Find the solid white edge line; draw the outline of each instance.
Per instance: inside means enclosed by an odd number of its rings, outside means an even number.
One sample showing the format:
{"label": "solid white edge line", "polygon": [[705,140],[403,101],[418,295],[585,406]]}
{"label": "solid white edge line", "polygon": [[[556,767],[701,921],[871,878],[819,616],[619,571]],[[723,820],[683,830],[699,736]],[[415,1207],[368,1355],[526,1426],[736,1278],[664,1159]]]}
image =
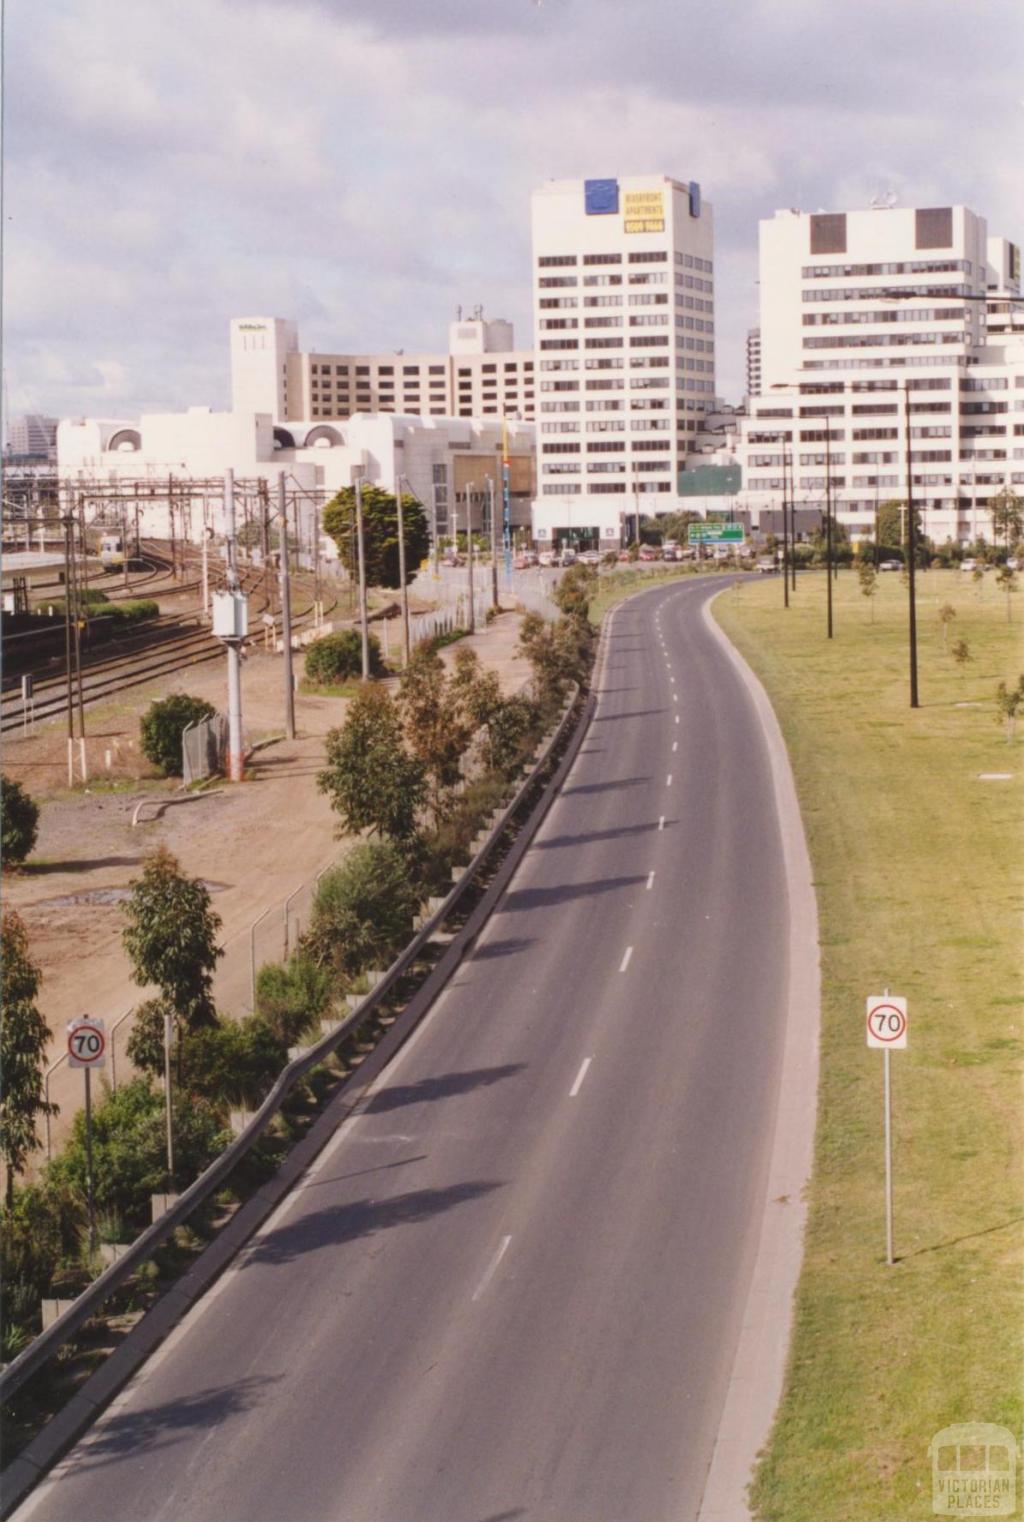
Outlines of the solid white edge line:
{"label": "solid white edge line", "polygon": [[576,1097],[579,1092],[593,1058],[589,1056],[583,1060],[583,1061],[569,1094],[570,1099]]}
{"label": "solid white edge line", "polygon": [[820,963],[817,908],[812,869],[793,776],[779,723],[762,684],[714,619],[710,598],[701,609],[705,621],[737,669],[751,697],[765,734],[780,825],[789,897],[789,993],[780,1082],[756,1256],[745,1303],[742,1324],[697,1522],[749,1522],[746,1490],[754,1464],[769,1435],[782,1391],[791,1338],[794,1296],[800,1273],[808,1205],[804,1193],[812,1169],[818,1084],[820,1024]]}
{"label": "solid white edge line", "polygon": [[502,1238],[496,1252],[472,1296],[472,1302],[478,1301],[485,1291],[498,1267],[511,1241],[511,1236],[507,1235]]}
{"label": "solid white edge line", "polygon": [[620,965],[619,972],[624,973],[627,969],[633,953],[633,948],[631,944],[627,948]]}

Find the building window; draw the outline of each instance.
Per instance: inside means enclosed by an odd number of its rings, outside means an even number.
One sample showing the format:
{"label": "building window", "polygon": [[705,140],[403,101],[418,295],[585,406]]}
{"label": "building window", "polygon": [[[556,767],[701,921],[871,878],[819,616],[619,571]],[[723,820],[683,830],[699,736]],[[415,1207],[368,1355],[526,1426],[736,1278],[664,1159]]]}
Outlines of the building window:
{"label": "building window", "polygon": [[538,266],[542,268],[574,266],[578,263],[575,255],[566,255],[564,256],[540,256],[538,259]]}
{"label": "building window", "polygon": [[663,263],[668,261],[668,253],[662,249],[657,251],[639,251],[629,252],[629,264],[652,263]]}
{"label": "building window", "polygon": [[595,253],[583,255],[583,264],[586,266],[605,265],[615,265],[623,263],[621,253]]}

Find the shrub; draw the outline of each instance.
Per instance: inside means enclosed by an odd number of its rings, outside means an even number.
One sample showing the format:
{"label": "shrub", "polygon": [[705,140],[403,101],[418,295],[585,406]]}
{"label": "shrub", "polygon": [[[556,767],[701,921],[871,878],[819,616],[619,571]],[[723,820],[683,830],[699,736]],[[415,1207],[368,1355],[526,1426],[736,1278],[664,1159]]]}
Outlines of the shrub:
{"label": "shrub", "polygon": [[19,865],[28,857],[35,845],[38,832],[39,807],[20,784],[4,775],[0,779],[0,848],[4,865]]}
{"label": "shrub", "polygon": [[425,797],[425,773],[421,762],[406,751],[398,708],[383,688],[364,683],[351,702],[342,727],[328,732],[325,747],[327,766],[316,776],[319,790],[328,794],[346,832],[355,833],[368,828],[393,839],[408,838],[414,830],[417,812]]}
{"label": "shrub", "polygon": [[469,860],[473,840],[485,819],[505,801],[506,787],[504,780],[496,774],[489,774],[472,781],[457,799],[451,812],[418,842],[416,864],[419,877],[426,892],[443,893],[450,889],[452,867]]}
{"label": "shrub", "polygon": [[[319,685],[329,685],[362,677],[362,639],[359,629],[347,629],[335,634],[325,635],[313,642],[307,649],[305,659],[305,674],[308,680]],[[379,676],[385,671],[379,641],[371,634],[368,638],[371,676]]]}
{"label": "shrub", "polygon": [[330,978],[328,972],[304,954],[294,956],[286,963],[267,963],[259,969],[256,986],[256,1012],[278,1036],[286,1047],[294,1044],[326,1010],[330,996]]}
{"label": "shrub", "polygon": [[140,743],[144,756],[167,776],[180,776],[182,772],[182,734],[187,726],[213,716],[217,710],[204,700],[185,694],[173,694],[166,699],[153,701],[140,722]]}
{"label": "shrub", "polygon": [[254,1107],[263,1099],[287,1061],[287,1045],[264,1018],[253,1016],[236,1022],[228,1021],[190,1034],[183,1043],[180,1086],[191,1096],[198,1096],[216,1107],[233,1104]]}
{"label": "shrub", "polygon": [[[93,1171],[97,1211],[120,1214],[131,1226],[141,1228],[150,1220],[149,1196],[164,1189],[166,1182],[165,1100],[163,1094],[144,1077],[124,1085],[93,1110]],[[173,1105],[175,1177],[187,1181],[197,1176],[221,1150],[225,1137],[213,1107],[191,1094]],[[75,1118],[72,1136],[61,1154],[51,1163],[48,1172],[53,1183],[70,1191],[75,1200],[86,1199],[85,1113],[80,1111]]]}
{"label": "shrub", "polygon": [[108,616],[118,623],[135,623],[159,616],[159,606],[156,601],[149,599],[137,599],[115,603],[105,603],[94,610],[95,616]]}
{"label": "shrub", "polygon": [[304,949],[317,965],[350,976],[389,959],[407,938],[420,897],[404,854],[390,842],[370,842],[356,847],[341,866],[324,875],[318,886],[313,906],[310,930],[304,940]]}
{"label": "shrub", "polygon": [[10,1204],[0,1212],[0,1273],[5,1287],[2,1302],[4,1341],[13,1328],[35,1333],[39,1328],[39,1300],[49,1293],[51,1281],[60,1265],[74,1256],[77,1250],[83,1215],[72,1196],[47,1182],[17,1189]]}

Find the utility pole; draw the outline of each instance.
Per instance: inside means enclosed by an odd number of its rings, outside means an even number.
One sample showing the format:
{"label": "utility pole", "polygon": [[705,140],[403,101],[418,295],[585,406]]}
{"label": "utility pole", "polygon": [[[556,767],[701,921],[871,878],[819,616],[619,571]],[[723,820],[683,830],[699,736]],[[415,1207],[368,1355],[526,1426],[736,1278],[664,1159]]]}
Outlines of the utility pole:
{"label": "utility pole", "polygon": [[123,587],[127,591],[129,587],[129,558],[127,528],[127,502],[123,497],[120,504],[121,508],[121,542],[123,577]]}
{"label": "utility pole", "polygon": [[906,447],[907,526],[909,639],[910,683],[910,707],[919,708],[917,655],[916,601],[916,531],[913,495],[913,473],[912,464],[909,383],[905,381],[903,386]]}
{"label": "utility pole", "polygon": [[85,736],[84,701],[81,649],[81,610],[82,604],[80,599],[74,536],[75,521],[72,514],[70,529],[71,548],[70,567],[70,585],[68,589],[73,611],[73,638],[74,656],[77,673],[77,697],[79,720],[79,736],[83,741]]}
{"label": "utility pole", "polygon": [[502,530],[506,586],[511,587],[512,561],[511,494],[511,465],[508,442],[508,431],[507,422],[503,415],[502,422],[502,511],[503,515]]}
{"label": "utility pole", "polygon": [[498,535],[494,479],[488,475],[486,482],[490,507],[491,546],[492,566],[491,576],[492,588],[492,605],[496,612],[499,604],[498,581]]}
{"label": "utility pole", "polygon": [[177,565],[175,527],[174,516],[173,475],[168,474],[168,506],[170,533],[171,579],[176,580],[178,576]]}
{"label": "utility pole", "polygon": [[369,639],[363,514],[362,505],[362,477],[361,473],[356,474],[354,486],[358,566],[358,589],[361,632],[362,678],[364,682],[370,679]]}
{"label": "utility pole", "polygon": [[65,587],[65,642],[67,725],[67,748],[68,782],[69,788],[73,782],[74,699],[72,651],[71,549],[71,536],[74,518],[68,513],[61,518],[64,531],[65,569],[64,577]]}
{"label": "utility pole", "polygon": [[[244,775],[240,663],[241,659],[240,640],[233,631],[225,640],[228,659],[228,706],[229,740],[228,773],[230,781],[241,782]],[[224,475],[224,515],[227,552],[226,573],[226,589],[233,599],[238,596],[239,590],[236,557],[234,479],[233,469],[227,468]]]}
{"label": "utility pole", "polygon": [[282,470],[278,475],[278,503],[280,518],[280,576],[284,665],[286,738],[295,739],[294,676],[293,674],[288,532],[285,474]]}

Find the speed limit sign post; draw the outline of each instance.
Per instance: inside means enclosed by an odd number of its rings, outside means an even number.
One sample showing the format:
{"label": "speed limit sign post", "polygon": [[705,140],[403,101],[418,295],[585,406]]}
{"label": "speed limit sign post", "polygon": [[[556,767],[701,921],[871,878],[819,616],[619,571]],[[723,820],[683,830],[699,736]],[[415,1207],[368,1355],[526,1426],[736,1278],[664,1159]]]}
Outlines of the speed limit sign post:
{"label": "speed limit sign post", "polygon": [[889,1266],[894,1264],[893,1240],[892,1147],[890,1052],[906,1049],[908,1044],[907,1001],[904,997],[891,995],[887,989],[882,995],[868,996],[866,1003],[866,1041],[868,1047],[883,1050],[883,1070],[885,1157],[886,1259]]}
{"label": "speed limit sign post", "polygon": [[94,1069],[106,1068],[106,1032],[104,1020],[81,1016],[71,1021],[67,1028],[67,1051],[69,1067],[84,1070],[86,1131],[86,1174],[90,1251],[95,1252],[96,1240],[92,1138],[91,1074]]}

